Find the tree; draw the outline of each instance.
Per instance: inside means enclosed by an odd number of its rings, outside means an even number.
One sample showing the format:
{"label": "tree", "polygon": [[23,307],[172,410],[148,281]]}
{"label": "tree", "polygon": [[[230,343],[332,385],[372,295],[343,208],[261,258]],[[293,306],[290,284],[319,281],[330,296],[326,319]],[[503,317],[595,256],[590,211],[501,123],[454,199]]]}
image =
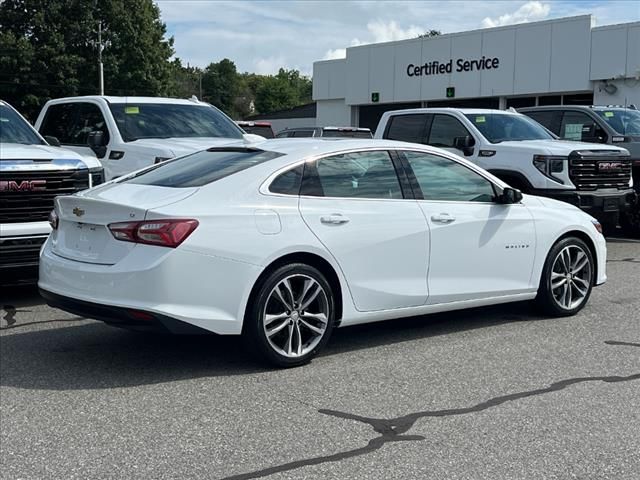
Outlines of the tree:
{"label": "tree", "polygon": [[295,70],[287,70],[281,68],[276,76],[266,76],[260,81],[256,82],[255,99],[256,110],[260,113],[270,113],[274,111],[291,108],[311,101],[312,84],[310,79],[300,75],[299,71]]}
{"label": "tree", "polygon": [[0,96],[21,110],[32,119],[44,102],[51,98],[98,93],[97,31],[98,23],[102,23],[103,39],[109,46],[103,52],[105,93],[123,95],[168,95],[172,86],[172,66],[169,60],[173,54],[173,38],[165,39],[166,27],[160,20],[160,12],[152,0],[101,0],[92,2],[85,0],[1,0],[0,5]]}
{"label": "tree", "polygon": [[235,102],[240,90],[241,77],[238,73],[234,62],[225,58],[219,62],[209,64],[204,70],[202,79],[203,95],[203,100],[209,102],[222,110],[229,115],[233,117],[237,116],[235,109]]}
{"label": "tree", "polygon": [[441,35],[441,31],[432,29],[432,30],[427,31],[424,33],[417,36],[416,38],[426,38],[433,37]]}

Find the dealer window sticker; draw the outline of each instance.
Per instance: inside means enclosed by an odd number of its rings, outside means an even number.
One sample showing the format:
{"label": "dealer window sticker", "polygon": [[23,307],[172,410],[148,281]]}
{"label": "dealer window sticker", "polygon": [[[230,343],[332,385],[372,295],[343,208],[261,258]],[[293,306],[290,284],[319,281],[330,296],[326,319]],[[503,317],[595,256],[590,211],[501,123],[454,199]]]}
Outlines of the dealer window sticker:
{"label": "dealer window sticker", "polygon": [[609,111],[605,111],[604,114],[605,117],[609,118],[614,117],[614,112]]}
{"label": "dealer window sticker", "polygon": [[478,116],[475,118],[475,122],[478,123],[485,123],[486,121],[486,120],[485,116]]}
{"label": "dealer window sticker", "polygon": [[564,135],[564,139],[575,140],[581,140],[583,131],[583,124],[579,123],[577,124],[566,124],[565,129]]}
{"label": "dealer window sticker", "polygon": [[125,109],[125,114],[139,114],[139,107],[137,106],[126,106]]}

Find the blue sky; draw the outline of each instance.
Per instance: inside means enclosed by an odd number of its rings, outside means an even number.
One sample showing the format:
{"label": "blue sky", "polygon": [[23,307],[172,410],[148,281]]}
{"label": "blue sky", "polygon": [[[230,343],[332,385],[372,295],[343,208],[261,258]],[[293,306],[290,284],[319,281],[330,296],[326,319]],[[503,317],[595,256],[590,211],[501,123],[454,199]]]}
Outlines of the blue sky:
{"label": "blue sky", "polygon": [[298,69],[305,74],[311,75],[313,61],[344,56],[344,49],[349,46],[411,38],[427,30],[434,29],[449,33],[481,28],[577,15],[592,14],[597,25],[640,21],[640,0],[582,1],[490,1],[348,1],[344,0],[306,1],[265,1],[156,0],[170,35],[174,36],[176,53],[183,61],[192,65],[203,66],[226,57],[234,61],[239,70],[267,74],[275,73],[281,67]]}

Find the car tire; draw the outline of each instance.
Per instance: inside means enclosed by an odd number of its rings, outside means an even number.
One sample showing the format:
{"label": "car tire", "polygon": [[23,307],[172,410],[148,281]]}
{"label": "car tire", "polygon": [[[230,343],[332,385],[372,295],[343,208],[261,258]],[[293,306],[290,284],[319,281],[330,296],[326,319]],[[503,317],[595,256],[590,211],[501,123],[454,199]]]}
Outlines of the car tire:
{"label": "car tire", "polygon": [[335,308],[334,295],[328,281],[318,269],[302,263],[296,263],[277,268],[258,283],[246,315],[243,334],[247,347],[251,353],[273,365],[280,367],[294,367],[308,363],[328,342],[335,323]]}
{"label": "car tire", "polygon": [[536,302],[540,309],[547,314],[558,317],[575,315],[586,305],[592,291],[595,275],[595,262],[590,249],[584,241],[575,237],[567,237],[557,242],[551,249],[545,261],[540,281]]}

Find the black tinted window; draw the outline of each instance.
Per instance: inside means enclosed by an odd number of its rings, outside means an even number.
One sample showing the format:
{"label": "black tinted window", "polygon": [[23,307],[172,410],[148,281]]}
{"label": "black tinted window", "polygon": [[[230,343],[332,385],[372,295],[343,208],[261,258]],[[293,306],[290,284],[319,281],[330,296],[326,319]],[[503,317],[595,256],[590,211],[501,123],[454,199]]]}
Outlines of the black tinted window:
{"label": "black tinted window", "polygon": [[265,138],[274,138],[274,134],[272,128],[269,126],[242,126],[241,128],[247,133],[259,135]]}
{"label": "black tinted window", "polygon": [[562,139],[578,141],[593,141],[594,139],[597,126],[595,120],[586,114],[579,112],[566,111],[563,116],[559,135]]}
{"label": "black tinted window", "polygon": [[298,131],[291,132],[290,136],[295,137],[312,137],[314,132],[313,130],[296,130]]}
{"label": "black tinted window", "polygon": [[75,103],[67,104],[51,105],[47,110],[43,123],[40,128],[40,133],[43,135],[56,137],[62,144],[70,145],[74,144],[75,138],[74,134],[75,130],[75,126],[76,114],[80,105]]}
{"label": "black tinted window", "polygon": [[434,155],[423,153],[406,151],[404,154],[414,174],[422,192],[425,200],[452,201],[479,202],[492,202],[495,194],[491,182],[472,170],[452,160]]}
{"label": "black tinted window", "polygon": [[274,193],[292,195],[297,195],[299,194],[304,165],[301,165],[280,175],[271,183],[269,190],[270,192]]}
{"label": "black tinted window", "polygon": [[436,114],[434,116],[429,136],[428,144],[437,147],[454,147],[454,139],[457,137],[463,137],[470,136],[468,131],[459,120],[449,115],[444,115]]}
{"label": "black tinted window", "polygon": [[274,152],[252,149],[236,148],[238,149],[211,149],[199,152],[174,160],[161,163],[126,181],[132,183],[139,184],[181,188],[188,187],[199,187],[216,181],[220,179],[264,162],[278,157],[284,154]]}
{"label": "black tinted window", "polygon": [[[532,112],[524,112],[524,114],[531,118],[551,131],[553,131],[554,116],[562,114],[560,112],[544,111],[536,111]],[[555,131],[553,132],[557,134],[559,132]]]}
{"label": "black tinted window", "polygon": [[152,104],[148,103],[134,104],[117,103],[109,105],[124,141],[128,142],[146,138],[180,138],[201,137],[242,138],[242,132],[235,124],[216,109],[207,105],[191,104]]}
{"label": "black tinted window", "polygon": [[426,143],[424,138],[427,119],[427,114],[410,114],[406,115],[395,115],[390,117],[389,121],[389,125],[384,136],[387,139],[417,143]]}
{"label": "black tinted window", "polygon": [[[396,199],[403,198],[396,172],[388,152],[384,151],[371,151],[336,155],[318,160],[315,165],[305,170],[305,180],[303,188],[303,194],[309,195],[331,197],[361,198]],[[308,174],[313,178],[307,179]]]}
{"label": "black tinted window", "polygon": [[364,138],[371,139],[372,135],[370,131],[362,131],[346,129],[342,130],[330,130],[324,129],[322,135],[323,137],[332,138]]}

